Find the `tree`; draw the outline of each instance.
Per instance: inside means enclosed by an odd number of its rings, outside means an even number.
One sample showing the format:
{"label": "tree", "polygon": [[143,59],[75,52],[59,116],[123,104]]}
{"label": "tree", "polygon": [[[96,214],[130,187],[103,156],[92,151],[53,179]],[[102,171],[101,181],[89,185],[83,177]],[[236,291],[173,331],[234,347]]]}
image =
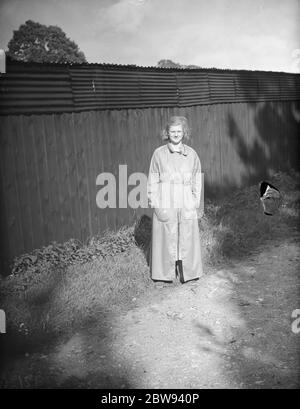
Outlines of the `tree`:
{"label": "tree", "polygon": [[157,63],[157,67],[164,68],[181,68],[181,65],[172,61],[173,60],[166,59],[162,59]]}
{"label": "tree", "polygon": [[31,20],[29,20],[20,26],[18,30],[14,30],[13,37],[8,44],[8,55],[13,59],[21,61],[60,63],[82,63],[87,62],[83,52],[81,52],[75,42],[69,39],[63,31],[62,29],[57,26],[46,26]]}
{"label": "tree", "polygon": [[200,66],[194,65],[182,65],[178,63],[173,62],[172,60],[166,59],[162,59],[157,63],[157,67],[162,68],[171,68],[194,69],[201,68]]}

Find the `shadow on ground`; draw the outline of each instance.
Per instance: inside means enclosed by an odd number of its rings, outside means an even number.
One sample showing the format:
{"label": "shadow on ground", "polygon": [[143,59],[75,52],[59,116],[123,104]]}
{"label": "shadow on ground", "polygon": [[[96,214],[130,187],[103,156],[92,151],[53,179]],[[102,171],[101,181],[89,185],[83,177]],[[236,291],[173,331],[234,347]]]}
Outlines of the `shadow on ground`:
{"label": "shadow on ground", "polygon": [[218,272],[214,278],[220,284],[215,289],[215,305],[223,304],[222,314],[218,313],[216,307],[211,323],[195,322],[194,325],[199,341],[198,347],[201,354],[206,353],[210,360],[217,360],[222,373],[230,385],[239,388],[282,388],[295,389],[300,387],[299,368],[300,349],[298,339],[299,335],[294,334],[291,329],[291,313],[297,307],[299,290],[298,262],[300,257],[299,248],[299,235],[284,243],[276,242],[273,247],[262,249],[260,256],[249,258],[231,268]]}
{"label": "shadow on ground", "polygon": [[77,389],[106,388],[111,389],[130,388],[130,374],[125,361],[120,361],[111,347],[113,343],[114,336],[112,332],[114,317],[98,310],[99,320],[89,320],[81,325],[76,332],[61,335],[57,345],[58,336],[38,345],[33,345],[22,351],[8,348],[7,344],[2,344],[0,383],[0,389],[19,388],[23,389],[58,388]]}

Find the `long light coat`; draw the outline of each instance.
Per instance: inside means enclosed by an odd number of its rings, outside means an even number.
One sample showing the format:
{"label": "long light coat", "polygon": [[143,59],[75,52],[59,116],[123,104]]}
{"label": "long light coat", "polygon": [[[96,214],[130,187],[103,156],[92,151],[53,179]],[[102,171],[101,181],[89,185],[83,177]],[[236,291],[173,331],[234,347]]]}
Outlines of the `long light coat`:
{"label": "long light coat", "polygon": [[154,208],[152,223],[152,239],[150,257],[150,264],[151,276],[153,280],[173,281],[175,277],[175,260],[182,260],[184,282],[200,277],[202,272],[201,250],[198,221],[201,193],[201,166],[199,158],[195,150],[183,143],[181,152],[176,152],[170,142],[154,150],[151,160],[148,178],[147,189],[148,198],[150,207]]}

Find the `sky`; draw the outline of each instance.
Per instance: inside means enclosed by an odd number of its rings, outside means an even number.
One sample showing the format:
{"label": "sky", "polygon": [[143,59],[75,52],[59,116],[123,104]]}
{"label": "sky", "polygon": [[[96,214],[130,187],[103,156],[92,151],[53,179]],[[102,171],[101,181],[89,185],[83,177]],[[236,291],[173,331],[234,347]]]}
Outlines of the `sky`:
{"label": "sky", "polygon": [[30,19],[45,25],[58,25],[69,38],[75,41],[90,63],[135,64],[141,66],[156,66],[159,60],[166,59],[185,65],[193,64],[206,68],[222,68],[273,71],[300,72],[300,0],[0,0],[0,48],[7,50],[7,44],[21,24]]}

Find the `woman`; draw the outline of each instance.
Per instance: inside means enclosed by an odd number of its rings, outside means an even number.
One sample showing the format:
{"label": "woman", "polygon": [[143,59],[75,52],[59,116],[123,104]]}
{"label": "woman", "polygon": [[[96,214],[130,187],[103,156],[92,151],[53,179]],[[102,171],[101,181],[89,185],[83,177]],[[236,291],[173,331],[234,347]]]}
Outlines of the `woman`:
{"label": "woman", "polygon": [[175,116],[170,118],[163,132],[164,139],[167,139],[167,143],[157,148],[153,153],[150,165],[147,188],[148,199],[150,206],[154,208],[152,226],[152,238],[150,260],[151,276],[153,280],[164,281],[172,281],[177,275],[182,283],[199,278],[202,274],[201,252],[198,221],[198,211],[200,206],[201,186],[201,165],[197,153],[190,147],[183,143],[183,139],[189,139],[189,130],[186,118],[181,116]]}

